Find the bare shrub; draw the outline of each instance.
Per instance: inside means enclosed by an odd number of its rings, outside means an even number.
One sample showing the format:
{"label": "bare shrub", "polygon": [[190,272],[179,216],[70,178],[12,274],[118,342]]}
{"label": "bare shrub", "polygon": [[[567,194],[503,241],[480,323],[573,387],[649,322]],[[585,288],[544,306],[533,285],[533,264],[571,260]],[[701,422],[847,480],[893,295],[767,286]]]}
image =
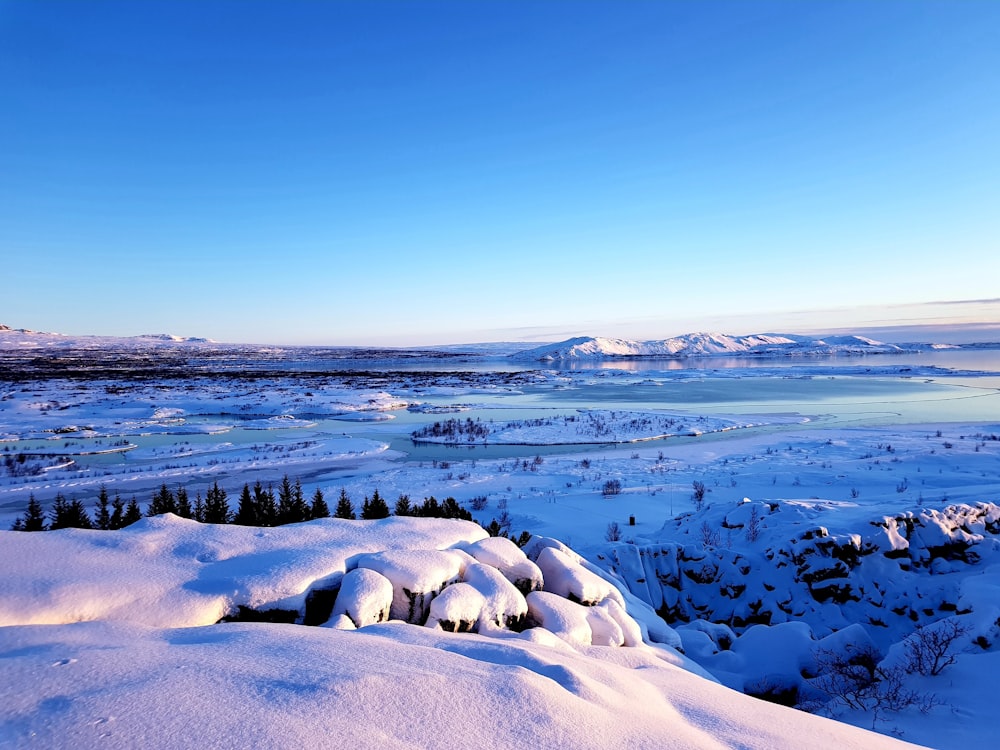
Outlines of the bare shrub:
{"label": "bare shrub", "polygon": [[608,542],[616,542],[621,540],[621,530],[619,524],[616,522],[610,522],[606,531],[605,537]]}
{"label": "bare shrub", "polygon": [[702,524],[699,530],[702,545],[706,547],[719,547],[721,544],[721,531],[718,529],[713,529],[706,519]]}
{"label": "bare shrub", "polygon": [[906,654],[906,669],[927,676],[937,676],[946,668],[956,662],[957,654],[954,649],[957,640],[967,633],[968,629],[956,619],[949,619],[927,626],[920,626],[905,640]]}
{"label": "bare shrub", "polygon": [[906,687],[905,680],[910,672],[906,665],[887,666],[882,662],[880,653],[873,647],[848,645],[842,653],[819,648],[814,654],[818,676],[812,681],[812,685],[828,696],[834,705],[872,713],[872,728],[888,712],[897,712],[910,707],[915,707],[925,713],[941,702],[932,694],[924,694]]}
{"label": "bare shrub", "polygon": [[472,498],[470,504],[473,510],[480,511],[485,509],[488,505],[488,500],[487,496],[483,495],[479,495]]}
{"label": "bare shrub", "polygon": [[762,522],[762,518],[758,506],[754,505],[751,510],[749,518],[746,527],[746,539],[750,542],[756,542],[760,535]]}
{"label": "bare shrub", "polygon": [[692,497],[698,509],[700,510],[704,501],[706,490],[704,482],[695,479],[692,483],[693,490]]}
{"label": "bare shrub", "polygon": [[602,495],[606,497],[621,494],[622,486],[620,480],[616,479],[610,479],[605,482],[602,488]]}

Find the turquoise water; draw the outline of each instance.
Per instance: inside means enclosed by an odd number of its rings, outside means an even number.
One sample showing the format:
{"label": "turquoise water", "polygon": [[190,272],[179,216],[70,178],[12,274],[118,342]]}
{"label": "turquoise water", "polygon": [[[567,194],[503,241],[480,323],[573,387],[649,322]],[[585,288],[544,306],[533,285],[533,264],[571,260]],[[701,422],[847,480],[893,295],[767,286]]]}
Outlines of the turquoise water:
{"label": "turquoise water", "polygon": [[[344,435],[380,441],[405,454],[405,460],[527,457],[581,451],[581,446],[469,446],[413,445],[409,434],[419,426],[452,417],[501,422],[572,413],[578,409],[663,410],[713,415],[734,414],[792,414],[810,418],[805,428],[839,425],[873,426],[943,422],[983,422],[1000,424],[1000,374],[975,377],[883,377],[831,375],[817,371],[813,377],[799,369],[784,376],[765,373],[740,360],[745,377],[737,370],[721,370],[677,377],[670,371],[648,369],[638,383],[633,371],[599,368],[589,373],[574,373],[566,380],[551,379],[537,385],[522,386],[520,392],[421,396],[420,400],[436,405],[467,404],[473,408],[451,414],[427,414],[396,410],[391,421],[366,423],[299,415],[314,421],[314,425],[262,431],[235,427],[221,434],[130,435],[125,439],[144,449],[188,442],[197,451],[216,448],[236,450],[255,444],[274,444]],[[945,352],[920,355],[922,363],[940,366],[958,356],[965,368],[997,366],[996,352]],[[10,445],[11,450],[46,450],[72,440],[82,451],[105,448],[116,438],[106,438],[101,442],[67,436],[63,441],[18,441]],[[113,464],[140,465],[164,461],[136,453],[78,457],[78,464],[106,468]],[[188,424],[233,423],[230,417],[189,416]],[[874,356],[863,359],[874,366]],[[613,450],[635,450],[632,445]],[[890,362],[903,364],[899,358],[890,358]],[[725,439],[742,431],[717,438]]]}

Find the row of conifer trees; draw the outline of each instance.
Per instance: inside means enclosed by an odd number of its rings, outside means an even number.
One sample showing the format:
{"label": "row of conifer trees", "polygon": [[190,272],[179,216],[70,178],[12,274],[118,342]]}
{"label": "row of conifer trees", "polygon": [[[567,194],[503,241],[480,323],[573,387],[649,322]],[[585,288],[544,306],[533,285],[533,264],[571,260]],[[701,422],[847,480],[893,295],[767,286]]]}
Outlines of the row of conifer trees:
{"label": "row of conifer trees", "polygon": [[235,511],[231,509],[227,492],[215,482],[203,498],[198,492],[193,502],[185,488],[170,489],[165,483],[154,493],[144,515],[135,497],[126,503],[116,492],[112,499],[103,485],[92,515],[79,499],[67,500],[61,493],[57,495],[50,511],[46,514],[37,500],[31,495],[26,513],[15,520],[11,530],[24,531],[39,531],[72,528],[111,530],[124,528],[147,516],[171,513],[205,523],[269,527],[333,516],[342,519],[381,519],[391,515],[451,518],[473,521],[471,513],[450,497],[441,502],[430,496],[421,503],[412,502],[407,495],[400,495],[392,510],[376,488],[370,497],[366,496],[359,511],[343,487],[332,514],[321,489],[317,488],[309,502],[305,499],[300,480],[291,481],[285,474],[276,492],[272,486],[265,487],[258,481],[254,485],[244,484]]}

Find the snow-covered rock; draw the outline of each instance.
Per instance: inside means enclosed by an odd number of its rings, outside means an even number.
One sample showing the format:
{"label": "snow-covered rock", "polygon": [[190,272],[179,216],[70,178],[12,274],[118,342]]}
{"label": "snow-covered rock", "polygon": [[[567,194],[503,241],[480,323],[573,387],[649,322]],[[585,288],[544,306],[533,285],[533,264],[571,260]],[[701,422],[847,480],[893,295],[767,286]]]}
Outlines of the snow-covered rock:
{"label": "snow-covered rock", "polygon": [[408,549],[404,550],[390,550],[361,556],[357,561],[358,567],[367,568],[380,573],[392,583],[393,594],[390,618],[422,625],[429,615],[432,600],[448,586],[460,580],[471,558],[459,550],[430,550]]}
{"label": "snow-covered rock", "polygon": [[475,563],[467,566],[464,576],[464,581],[475,588],[484,597],[479,624],[480,629],[505,629],[513,627],[519,629],[524,623],[528,610],[524,595],[500,570],[487,564]]}
{"label": "snow-covered rock", "polygon": [[468,632],[476,630],[486,599],[480,591],[468,583],[461,582],[450,585],[431,601],[427,625],[454,632]]}
{"label": "snow-covered rock", "polygon": [[345,614],[357,628],[388,620],[393,599],[393,585],[389,579],[372,569],[366,568],[358,568],[347,573],[343,578],[331,616],[335,618]]}
{"label": "snow-covered rock", "polygon": [[543,578],[540,570],[513,541],[504,537],[489,537],[463,547],[463,549],[479,562],[494,567],[502,573],[504,577],[525,594],[542,588]]}
{"label": "snow-covered rock", "polygon": [[574,646],[585,647],[593,644],[593,631],[590,623],[589,608],[555,594],[544,591],[536,591],[528,594],[526,598],[530,616],[542,627]]}
{"label": "snow-covered rock", "polygon": [[586,568],[561,551],[553,547],[545,547],[539,553],[536,563],[542,572],[544,583],[544,590],[586,605],[594,605],[610,598],[623,606],[624,601],[620,593],[614,585]]}

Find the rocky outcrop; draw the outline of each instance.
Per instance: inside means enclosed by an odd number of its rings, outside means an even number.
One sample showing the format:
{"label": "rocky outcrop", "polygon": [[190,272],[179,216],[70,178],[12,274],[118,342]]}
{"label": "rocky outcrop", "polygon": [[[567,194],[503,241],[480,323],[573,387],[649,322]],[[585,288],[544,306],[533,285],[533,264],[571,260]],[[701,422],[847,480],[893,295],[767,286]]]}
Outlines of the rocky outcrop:
{"label": "rocky outcrop", "polygon": [[[856,621],[877,628],[892,628],[895,620],[906,631],[916,623],[931,622],[950,612],[962,613],[956,586],[943,585],[942,576],[967,572],[968,567],[982,564],[986,557],[1000,561],[1000,506],[990,503],[958,504],[938,509],[921,509],[873,520],[861,533],[831,533],[824,526],[781,523],[770,517],[780,508],[760,503],[763,530],[757,544],[746,542],[746,525],[729,513],[716,523],[741,535],[739,548],[727,548],[720,535],[706,531],[698,541],[652,545],[617,544],[598,562],[622,579],[631,593],[651,605],[669,623],[682,623],[702,619],[725,624],[738,633],[752,625],[804,621],[819,635],[827,634]],[[696,525],[702,518],[694,514],[687,522]]]}

